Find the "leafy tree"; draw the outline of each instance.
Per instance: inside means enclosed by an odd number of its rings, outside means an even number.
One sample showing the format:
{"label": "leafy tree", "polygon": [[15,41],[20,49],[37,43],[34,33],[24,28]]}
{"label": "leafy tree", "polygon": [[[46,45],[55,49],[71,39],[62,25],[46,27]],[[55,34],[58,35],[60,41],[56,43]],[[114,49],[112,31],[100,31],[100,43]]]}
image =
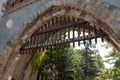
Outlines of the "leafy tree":
{"label": "leafy tree", "polygon": [[101,73],[100,71],[98,75],[100,76],[96,77],[96,80],[120,80],[120,55],[118,51],[117,51],[113,48],[112,47],[112,46],[108,44],[106,47],[107,48],[112,48],[112,50],[108,53],[110,54],[105,57],[108,58],[105,62],[110,63],[108,64],[113,64],[115,65],[111,68],[107,69],[105,68],[101,70]]}
{"label": "leafy tree", "polygon": [[83,80],[93,80],[97,75],[97,74],[100,70],[100,69],[104,67],[102,59],[100,55],[98,54],[97,53],[97,52],[92,50],[91,47],[93,47],[88,44],[86,44],[84,49],[80,50],[79,53],[82,57],[81,62],[79,67],[82,69],[82,77],[81,75],[82,79]]}
{"label": "leafy tree", "polygon": [[114,65],[110,70],[109,68],[109,73],[111,73],[110,77],[111,76],[112,76],[111,79],[115,80],[119,80],[120,78],[120,55],[113,47],[113,50],[109,53],[110,54],[106,57],[111,58],[106,61],[109,63],[114,64]]}
{"label": "leafy tree", "polygon": [[58,47],[53,47],[53,50],[49,49],[44,52],[42,52],[39,56],[37,55],[34,56],[32,61],[31,61],[33,69],[34,72],[36,70],[39,71],[39,76],[40,76],[42,80],[49,80],[53,79],[58,80],[93,80],[97,75],[97,74],[103,66],[104,66],[102,61],[98,60],[101,59],[100,55],[96,54],[96,51],[94,51],[91,49],[90,48],[91,46],[90,45],[86,45],[84,49],[78,50],[77,50],[73,48],[72,47],[68,48],[66,46],[62,49],[56,48]]}

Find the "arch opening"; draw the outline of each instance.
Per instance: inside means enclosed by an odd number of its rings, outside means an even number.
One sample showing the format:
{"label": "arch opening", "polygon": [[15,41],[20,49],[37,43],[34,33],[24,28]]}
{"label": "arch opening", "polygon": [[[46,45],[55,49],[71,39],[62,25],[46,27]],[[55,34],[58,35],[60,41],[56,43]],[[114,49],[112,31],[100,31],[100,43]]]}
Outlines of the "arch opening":
{"label": "arch opening", "polygon": [[[105,38],[106,39],[109,41],[109,37],[107,33],[106,33],[101,29],[97,28],[95,25],[93,26],[90,25],[90,23],[83,20],[81,20],[78,18],[71,17],[67,16],[58,16],[60,17],[55,17],[51,19],[51,20],[44,23],[43,24],[39,29],[35,31],[27,41],[23,45],[20,49],[21,54],[34,52],[40,50],[42,49],[40,48],[46,48],[58,45],[63,44],[68,44],[72,42],[73,43],[73,47],[75,47],[75,42],[78,42],[79,47],[80,45],[80,41],[83,41],[84,45],[86,44],[86,40],[88,40],[91,45],[91,40],[94,39],[95,39],[95,43],[97,43],[97,38],[100,38],[100,36],[103,43]],[[74,32],[73,33],[73,37],[71,39],[70,36],[70,31]],[[78,35],[79,36],[75,37],[75,31],[79,32],[78,33]],[[66,32],[68,32],[68,37],[66,40]],[[85,32],[89,33],[87,34],[89,35],[85,35]],[[80,36],[81,32],[83,33],[82,36]]]}
{"label": "arch opening", "polygon": [[[103,28],[103,27],[101,28],[103,30],[103,32],[108,33],[110,39],[110,43],[112,43],[116,48],[118,48],[118,51],[120,49],[119,46],[117,46],[117,42],[116,39],[118,39],[116,37],[114,38],[114,36],[117,36],[115,34],[111,35],[112,31],[109,32],[105,30],[106,28]],[[87,16],[90,16],[91,17],[91,15],[88,10],[88,13],[84,10],[81,12],[81,10],[79,11],[79,9],[77,10],[77,9],[73,8],[72,9],[74,9],[79,12],[78,13],[82,13],[80,14],[80,18],[82,14],[82,17],[85,17],[86,14],[89,14]],[[21,48],[21,50],[20,51],[23,51],[23,53],[26,53],[25,51],[27,51],[27,53],[30,53],[27,50],[24,50],[24,49],[27,49],[27,46],[25,47],[25,45],[26,45],[27,41],[29,41],[30,38],[29,39],[26,39],[26,42],[24,43],[24,40],[22,46],[21,44],[16,44],[21,46],[24,47],[23,49]],[[30,52],[34,52],[34,48],[35,48],[34,46],[36,45],[33,45],[33,50],[30,51]],[[94,25],[90,24],[92,27],[94,31]],[[51,37],[49,36],[47,40],[51,40]],[[45,13],[49,13],[49,11],[51,11],[52,9],[48,10],[48,12],[45,12]],[[70,14],[74,15],[74,14],[72,14],[72,12],[68,13],[68,16]],[[44,23],[44,21],[42,21],[43,19],[41,18],[42,23],[40,23],[41,24]],[[91,21],[89,21],[89,19],[87,20],[89,23],[91,23]],[[53,33],[53,38],[56,35]],[[64,29],[61,34],[63,34],[64,33]],[[62,8],[61,7],[59,7],[60,9],[59,10],[63,8],[63,5]],[[85,29],[85,32],[87,32],[87,29]],[[66,10],[67,12],[69,12],[69,10]],[[57,32],[58,35],[60,31]],[[49,14],[47,16],[51,16]],[[109,26],[107,25],[108,27],[107,28],[109,28]],[[64,7],[64,8],[67,8],[67,7]],[[43,16],[46,17],[46,16],[42,15]],[[75,31],[77,28],[75,28]],[[86,19],[84,18],[85,21]],[[69,7],[71,9],[71,7]],[[78,18],[79,16],[77,16]],[[96,26],[98,26],[95,24]],[[99,29],[98,27],[97,29]],[[110,30],[112,29],[110,28]],[[92,33],[94,32],[92,31]],[[19,39],[21,39],[21,37]],[[102,24],[100,25],[101,26]],[[24,35],[21,35],[24,36]],[[114,33],[116,33],[114,32]],[[42,44],[42,45],[44,45]],[[55,7],[56,8],[56,7]],[[58,11],[59,12],[59,11]],[[57,12],[56,12],[57,13]],[[66,13],[65,14],[66,14]],[[45,14],[46,15],[46,14]],[[92,14],[93,15],[93,14]],[[76,15],[75,15],[76,16]],[[83,18],[82,18],[83,19]],[[96,19],[97,19],[97,18]],[[36,21],[35,22],[36,22]],[[52,22],[52,21],[51,21]],[[94,22],[94,21],[93,22]],[[36,23],[35,23],[36,24]],[[99,25],[99,24],[98,24]],[[37,26],[38,26],[38,25]],[[33,27],[33,26],[32,26]],[[72,28],[72,27],[71,27]],[[43,28],[44,29],[44,28]],[[109,29],[108,29],[109,30]],[[33,32],[34,32],[34,31]],[[35,31],[36,32],[36,31]],[[26,32],[25,32],[26,33]],[[31,34],[31,33],[30,33]],[[33,34],[34,34],[34,33]],[[114,36],[113,36],[114,35]],[[54,39],[53,40],[54,40]],[[114,41],[115,41],[115,42]],[[45,43],[44,43],[45,44]],[[28,47],[29,48],[29,47]],[[36,51],[36,50],[35,51]]]}

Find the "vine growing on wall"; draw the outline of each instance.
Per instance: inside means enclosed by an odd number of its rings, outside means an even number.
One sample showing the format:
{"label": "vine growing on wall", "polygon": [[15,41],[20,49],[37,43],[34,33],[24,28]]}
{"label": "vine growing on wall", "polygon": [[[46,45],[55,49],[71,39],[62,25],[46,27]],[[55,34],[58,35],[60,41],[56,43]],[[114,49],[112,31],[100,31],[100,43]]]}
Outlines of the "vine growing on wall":
{"label": "vine growing on wall", "polygon": [[32,71],[30,77],[36,72],[36,69],[37,71],[42,64],[43,66],[46,56],[45,52],[47,51],[45,51],[40,53],[38,52],[36,52],[31,61]]}

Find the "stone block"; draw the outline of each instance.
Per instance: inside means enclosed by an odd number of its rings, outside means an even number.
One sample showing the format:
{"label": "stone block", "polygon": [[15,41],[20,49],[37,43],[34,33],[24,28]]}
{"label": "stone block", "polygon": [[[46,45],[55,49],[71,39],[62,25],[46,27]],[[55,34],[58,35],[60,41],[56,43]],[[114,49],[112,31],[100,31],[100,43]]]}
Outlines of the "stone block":
{"label": "stone block", "polygon": [[120,22],[118,21],[113,21],[109,24],[112,26],[113,30],[118,30],[116,29],[120,28]]}
{"label": "stone block", "polygon": [[112,6],[109,6],[109,8],[111,11],[108,16],[107,18],[106,16],[106,22],[107,20],[108,24],[110,24],[112,20],[113,21],[115,19],[118,12],[118,10]]}

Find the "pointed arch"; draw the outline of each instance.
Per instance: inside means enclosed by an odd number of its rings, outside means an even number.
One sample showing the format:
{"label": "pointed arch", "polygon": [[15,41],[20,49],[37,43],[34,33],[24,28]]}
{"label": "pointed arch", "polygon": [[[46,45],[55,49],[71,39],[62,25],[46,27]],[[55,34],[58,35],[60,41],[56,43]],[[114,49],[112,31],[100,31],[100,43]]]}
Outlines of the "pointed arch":
{"label": "pointed arch", "polygon": [[[31,59],[32,55],[29,56],[29,59],[28,58],[28,57],[24,57],[24,59],[22,60],[21,55],[19,61],[14,62],[15,60],[19,55],[18,55],[20,48],[23,44],[24,43],[29,39],[31,35],[43,25],[46,21],[51,19],[56,16],[70,16],[81,19],[90,23],[91,26],[97,25],[96,26],[101,29],[109,35],[110,39],[110,43],[119,51],[120,51],[120,34],[119,36],[120,29],[119,25],[120,19],[119,20],[120,16],[119,15],[120,11],[119,9],[110,5],[109,4],[98,1],[92,0],[88,1],[90,0],[44,0],[43,6],[41,7],[33,7],[37,9],[36,10],[35,15],[34,13],[28,16],[30,17],[24,21],[22,26],[24,26],[22,30],[19,32],[17,33],[20,35],[14,36],[15,40],[12,41],[11,46],[8,46],[4,49],[6,50],[10,49],[9,54],[6,58],[4,62],[3,69],[2,68],[3,74],[2,73],[3,77],[2,75],[3,80],[7,78],[8,78],[9,75],[17,74],[13,72],[18,72],[18,71],[15,66],[19,63],[22,63],[20,67],[21,72],[23,75],[25,71],[29,64],[29,61]],[[11,67],[13,67],[16,69],[11,70]],[[19,76],[19,73],[15,76],[20,77],[22,76]],[[27,67],[26,68],[22,70],[23,67]],[[6,52],[2,52],[3,54]],[[10,58],[12,55],[12,59]],[[19,7],[18,11],[20,9]],[[31,5],[33,4],[32,2]],[[22,62],[23,61],[24,61],[24,63]],[[37,2],[36,0],[35,2]],[[27,6],[29,6],[28,4]],[[33,8],[32,6],[31,8]],[[12,50],[11,48],[12,46]],[[11,72],[8,72],[9,71]]]}

